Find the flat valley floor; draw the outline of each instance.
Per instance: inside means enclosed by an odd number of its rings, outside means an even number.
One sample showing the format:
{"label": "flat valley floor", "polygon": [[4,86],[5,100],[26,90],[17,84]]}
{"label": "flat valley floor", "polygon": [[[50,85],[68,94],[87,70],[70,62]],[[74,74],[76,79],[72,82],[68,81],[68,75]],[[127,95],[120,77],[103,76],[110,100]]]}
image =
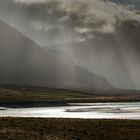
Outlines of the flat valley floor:
{"label": "flat valley floor", "polygon": [[[64,119],[54,118],[50,119],[46,118],[14,118],[10,117],[8,118],[0,118],[0,140],[140,140],[140,120],[123,120],[91,119]],[[69,90],[54,89],[40,88],[32,87],[28,88],[24,87],[4,87],[0,87],[0,107],[15,107],[13,108],[21,107],[32,107],[55,106],[63,106],[69,103],[79,103],[108,102],[125,102],[140,101],[140,91],[117,90],[115,89],[110,91],[108,90],[96,90],[91,93],[86,93]]]}

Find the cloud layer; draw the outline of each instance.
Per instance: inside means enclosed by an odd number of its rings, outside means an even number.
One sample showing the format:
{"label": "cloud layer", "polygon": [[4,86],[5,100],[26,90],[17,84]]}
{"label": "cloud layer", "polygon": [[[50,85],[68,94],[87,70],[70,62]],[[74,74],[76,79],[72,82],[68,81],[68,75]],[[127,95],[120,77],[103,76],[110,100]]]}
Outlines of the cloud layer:
{"label": "cloud layer", "polygon": [[[74,62],[94,72],[107,78],[114,86],[124,88],[133,88],[132,83],[136,84],[138,88],[140,83],[137,70],[140,70],[138,63],[139,63],[139,58],[135,61],[137,72],[135,70],[134,61],[136,57],[135,52],[139,52],[138,47],[139,43],[130,45],[129,40],[126,36],[130,34],[131,28],[139,28],[140,18],[139,10],[138,12],[135,8],[135,5],[137,0],[133,3],[128,2],[124,2],[116,0],[5,0],[0,2],[0,20],[2,20],[14,27],[36,42],[41,46],[59,49],[70,54]],[[125,27],[129,28],[126,35],[125,32]],[[138,33],[138,31],[136,35],[134,32],[135,39]],[[61,60],[65,59],[62,55]],[[134,26],[131,27],[131,22]],[[129,51],[130,55],[127,55]],[[128,24],[125,25],[126,21]]]}
{"label": "cloud layer", "polygon": [[[68,0],[70,1],[62,0],[15,0],[16,4],[21,6],[22,4],[22,8],[24,15],[26,12],[26,17],[29,21],[29,23],[34,29],[43,34],[51,33],[52,35],[57,34],[63,35],[65,31],[69,31],[69,35],[67,41],[86,41],[86,39],[89,39],[94,38],[94,33],[99,33],[108,34],[113,33],[116,31],[116,27],[122,22],[131,20],[140,21],[140,15],[136,14],[131,5],[121,5],[110,1],[94,0]],[[55,34],[54,32],[55,29]],[[60,39],[59,37],[58,40]]]}

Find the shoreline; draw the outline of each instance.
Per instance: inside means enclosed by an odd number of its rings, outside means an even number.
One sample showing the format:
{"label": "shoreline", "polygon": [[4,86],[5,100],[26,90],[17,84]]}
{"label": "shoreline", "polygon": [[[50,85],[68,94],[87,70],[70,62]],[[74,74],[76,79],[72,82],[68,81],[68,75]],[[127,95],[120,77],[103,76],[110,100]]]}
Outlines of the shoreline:
{"label": "shoreline", "polygon": [[[57,107],[70,106],[72,106],[68,104],[71,103],[117,103],[117,102],[119,103],[124,102],[122,103],[127,103],[140,102],[140,100],[118,100],[112,101],[108,100],[102,101],[93,101],[81,100],[83,101],[79,100],[81,101],[69,100],[71,101],[34,101],[18,102],[14,101],[10,102],[0,102],[0,107],[13,108],[28,108],[32,107],[30,108],[35,107]],[[76,104],[75,106],[77,106]]]}

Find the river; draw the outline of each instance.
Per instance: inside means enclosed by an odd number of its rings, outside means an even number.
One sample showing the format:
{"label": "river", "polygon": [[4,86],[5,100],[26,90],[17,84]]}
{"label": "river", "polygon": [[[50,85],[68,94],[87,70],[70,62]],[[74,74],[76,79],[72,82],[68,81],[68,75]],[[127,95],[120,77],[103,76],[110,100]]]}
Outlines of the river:
{"label": "river", "polygon": [[135,119],[139,120],[140,118],[140,102],[128,102],[130,103],[125,102],[121,102],[117,103],[116,102],[112,103],[69,103],[68,106],[50,107],[38,107],[20,108],[14,108],[0,107],[0,117],[30,117],[49,118],[74,118],[93,119]]}

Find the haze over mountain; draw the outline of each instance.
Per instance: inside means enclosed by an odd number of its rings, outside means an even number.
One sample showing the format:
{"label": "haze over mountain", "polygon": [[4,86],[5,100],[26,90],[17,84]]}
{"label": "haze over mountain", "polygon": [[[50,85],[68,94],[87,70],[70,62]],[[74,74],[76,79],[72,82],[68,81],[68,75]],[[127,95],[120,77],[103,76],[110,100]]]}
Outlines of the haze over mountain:
{"label": "haze over mountain", "polygon": [[[107,80],[106,80],[102,77],[95,74],[81,67],[74,64],[67,54],[63,54],[63,52],[60,52],[49,49],[41,48],[34,42],[23,35],[22,34],[6,24],[2,22],[0,22],[0,84],[2,85],[6,84],[11,85],[28,85],[42,86],[60,88],[66,88],[82,90],[88,90],[97,89],[112,88],[112,87]],[[62,54],[64,60],[59,59]]]}
{"label": "haze over mountain", "polygon": [[[86,66],[88,69],[92,69],[95,72],[101,75],[105,75],[109,80],[110,81],[115,78],[117,80],[112,83],[115,85],[119,85],[119,87],[130,87],[130,89],[138,89],[139,85],[140,73],[139,75],[140,67],[140,38],[139,40],[140,32],[140,23],[133,21],[129,21],[131,22],[126,22],[122,23],[120,27],[117,30],[115,34],[107,34],[109,35],[101,34],[96,34],[95,38],[91,40],[90,39],[90,43],[84,42],[86,43],[77,43],[77,47],[76,48],[74,43],[73,48],[73,54],[77,59],[76,58],[77,63],[82,66]],[[103,68],[104,65],[104,70]]]}
{"label": "haze over mountain", "polygon": [[71,0],[5,0],[0,2],[0,19],[9,25],[21,32],[27,37],[36,42],[41,48],[45,50],[50,48],[58,52],[55,59],[60,61],[61,63],[65,65],[65,58],[68,58],[64,55],[69,55],[70,60],[67,60],[67,65],[71,66],[71,60],[75,64],[89,71],[106,78],[114,87],[128,89],[140,89],[140,68],[139,49],[140,41],[139,43],[140,25],[140,1],[138,0]]}

